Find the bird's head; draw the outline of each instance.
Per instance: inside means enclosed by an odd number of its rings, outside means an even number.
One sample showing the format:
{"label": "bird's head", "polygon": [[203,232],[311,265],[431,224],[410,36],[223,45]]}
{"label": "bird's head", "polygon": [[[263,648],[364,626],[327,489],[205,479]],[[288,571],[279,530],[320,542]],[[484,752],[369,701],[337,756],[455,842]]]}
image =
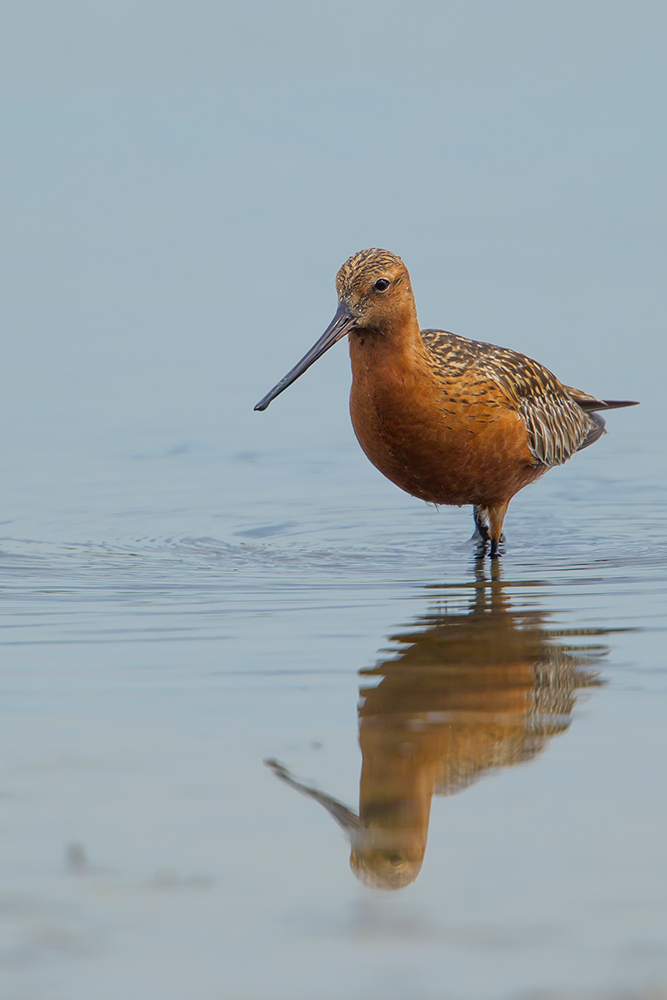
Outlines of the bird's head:
{"label": "bird's head", "polygon": [[357,252],[344,263],[338,272],[336,281],[339,303],[347,309],[355,321],[353,329],[362,329],[366,331],[386,332],[393,326],[402,321],[404,312],[414,310],[414,302],[409,274],[401,258],[386,250],[374,248]]}
{"label": "bird's head", "polygon": [[254,410],[263,410],[331,347],[346,335],[356,331],[387,335],[393,327],[398,327],[416,317],[413,294],[407,269],[399,257],[385,250],[374,248],[357,252],[344,263],[337,274],[338,308],[332,321],[318,341],[286,376],[255,406]]}

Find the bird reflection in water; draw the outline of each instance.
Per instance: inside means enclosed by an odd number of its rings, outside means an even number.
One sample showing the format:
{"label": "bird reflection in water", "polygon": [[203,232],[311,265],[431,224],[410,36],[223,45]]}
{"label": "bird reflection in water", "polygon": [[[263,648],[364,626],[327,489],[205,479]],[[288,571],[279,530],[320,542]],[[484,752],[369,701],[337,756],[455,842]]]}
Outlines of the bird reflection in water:
{"label": "bird reflection in water", "polygon": [[296,778],[276,759],[265,762],[281,780],[322,804],[345,831],[351,843],[350,865],[357,877],[372,887],[393,890],[412,884],[420,872],[426,848],[432,796],[458,793],[492,770],[527,762],[542,751],[551,738],[567,730],[579,690],[600,683],[592,666],[606,651],[605,647],[576,644],[576,636],[591,635],[590,630],[551,631],[545,627],[546,612],[527,608],[513,609],[499,567],[494,567],[492,579],[486,578],[480,560],[471,589],[470,607],[463,613],[447,612],[447,587],[434,588],[443,600],[431,612],[417,619],[413,630],[390,638],[400,646],[396,655],[361,673],[362,677],[382,678],[377,685],[361,684],[359,708],[359,740],[362,758],[358,815],[335,799]]}

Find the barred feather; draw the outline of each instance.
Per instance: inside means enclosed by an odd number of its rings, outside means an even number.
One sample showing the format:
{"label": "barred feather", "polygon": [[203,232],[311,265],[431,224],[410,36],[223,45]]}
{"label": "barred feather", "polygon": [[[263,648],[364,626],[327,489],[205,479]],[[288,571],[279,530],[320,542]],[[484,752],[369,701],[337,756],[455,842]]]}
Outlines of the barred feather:
{"label": "barred feather", "polygon": [[509,407],[515,410],[526,424],[530,451],[538,464],[550,467],[562,464],[578,450],[593,442],[603,431],[605,422],[586,413],[580,404],[577,396],[591,408],[605,408],[605,402],[565,386],[546,368],[523,354],[487,343],[469,340],[449,332],[429,329],[421,331],[421,336],[434,362],[435,374],[450,380],[465,374],[490,383],[500,389]]}

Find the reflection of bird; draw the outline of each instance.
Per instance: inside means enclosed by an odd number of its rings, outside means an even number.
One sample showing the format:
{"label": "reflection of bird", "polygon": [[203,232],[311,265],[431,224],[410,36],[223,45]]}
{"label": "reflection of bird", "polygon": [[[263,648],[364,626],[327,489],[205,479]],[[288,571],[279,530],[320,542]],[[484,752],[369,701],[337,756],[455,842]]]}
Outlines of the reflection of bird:
{"label": "reflection of bird", "polygon": [[[417,620],[417,629],[391,638],[400,645],[398,655],[361,674],[383,679],[375,686],[362,686],[359,713],[359,738],[362,755],[359,816],[338,801],[297,781],[277,761],[266,761],[280,778],[323,804],[348,834],[352,847],[350,864],[358,878],[377,888],[398,889],[414,881],[421,868],[426,847],[432,794],[456,794],[491,770],[526,762],[543,750],[550,738],[568,728],[578,689],[596,683],[594,672],[583,669],[601,649],[583,651],[551,640],[540,611],[511,609],[501,579],[486,580],[478,569],[469,609],[460,615],[437,610]],[[557,635],[577,636],[577,630]]]}
{"label": "reflection of bird", "polygon": [[595,442],[604,433],[604,421],[596,411],[633,405],[630,401],[606,401],[562,384],[548,369],[522,354],[438,330],[420,331],[408,272],[400,258],[382,249],[369,249],[353,255],[337,273],[339,306],[333,321],[313,348],[254,408],[261,411],[336,342],[348,333],[353,377],[350,405],[354,431],[367,457],[386,477],[411,495],[435,504],[474,505],[476,527],[484,543],[490,539],[492,556],[497,554],[505,514],[512,496],[552,467],[563,463],[577,451]]}

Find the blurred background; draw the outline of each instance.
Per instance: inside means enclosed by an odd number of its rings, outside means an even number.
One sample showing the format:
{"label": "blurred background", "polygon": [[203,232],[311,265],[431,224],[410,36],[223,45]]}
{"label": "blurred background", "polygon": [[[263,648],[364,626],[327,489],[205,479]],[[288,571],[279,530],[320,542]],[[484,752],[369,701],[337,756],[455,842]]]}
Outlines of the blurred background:
{"label": "blurred background", "polygon": [[[5,1],[0,12],[2,364],[0,368],[0,597],[3,601],[0,748],[0,994],[3,1000],[317,1000],[664,997],[667,978],[667,878],[664,854],[666,469],[664,444],[666,156],[665,96],[667,8],[650,0],[295,2],[288,0]],[[641,399],[642,407],[609,415],[609,437],[514,500],[499,580],[473,562],[469,511],[427,509],[383,480],[357,449],[347,415],[349,363],[342,344],[261,415],[251,408],[321,334],[335,311],[335,273],[347,256],[370,245],[397,252],[410,268],[421,324],[512,347],[540,360],[565,382],[606,398]],[[428,853],[419,879],[396,895],[361,885],[347,869],[348,847],[328,816],[261,765],[274,756],[351,807],[359,798],[358,671],[383,675],[404,646],[445,668],[440,647],[455,626],[462,670],[479,663],[478,623],[488,623],[486,649],[506,651],[533,708],[517,722],[527,748],[447,763],[448,775],[497,769],[496,778],[434,803]],[[557,720],[540,721],[536,677],[568,675]],[[449,692],[424,686],[405,727],[427,724],[429,699],[450,711]],[[445,735],[428,750],[441,795]],[[478,746],[459,728],[459,745]]]}
{"label": "blurred background", "polygon": [[335,305],[334,274],[355,250],[377,245],[401,254],[412,273],[422,326],[437,326],[532,353],[572,383],[606,395],[645,399],[664,363],[663,296],[665,203],[664,48],[665,11],[662,3],[373,3],[214,2],[23,3],[3,5],[0,61],[3,127],[3,325],[7,331],[1,391],[4,420],[22,426],[74,415],[96,425],[140,424],[191,426],[215,420],[234,441],[238,434],[272,434],[288,408],[325,407],[316,432],[306,420],[292,434],[317,435],[345,406],[344,349],[290,393],[269,420],[250,415],[249,408],[325,327]]}

